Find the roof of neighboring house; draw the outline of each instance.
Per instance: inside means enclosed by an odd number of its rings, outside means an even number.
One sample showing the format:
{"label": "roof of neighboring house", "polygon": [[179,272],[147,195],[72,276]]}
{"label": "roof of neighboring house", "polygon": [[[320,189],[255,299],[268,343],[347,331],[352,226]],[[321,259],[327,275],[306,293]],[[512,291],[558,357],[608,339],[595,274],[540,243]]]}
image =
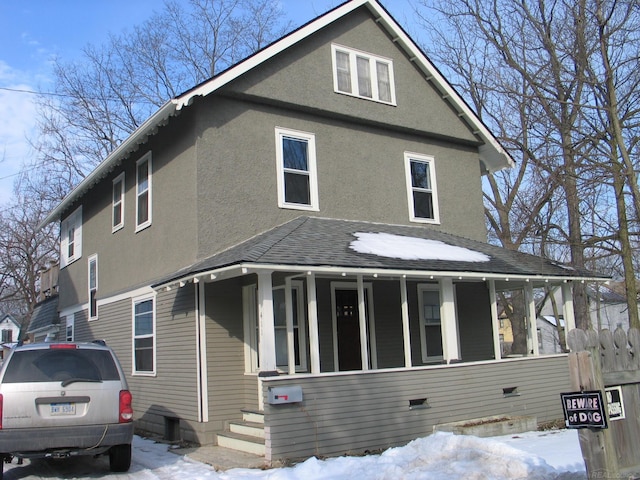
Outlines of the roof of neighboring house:
{"label": "roof of neighboring house", "polygon": [[155,283],[156,287],[228,267],[241,265],[298,267],[302,268],[319,267],[368,270],[375,269],[388,273],[392,272],[447,273],[453,276],[474,274],[479,277],[495,275],[514,278],[535,277],[543,278],[607,280],[604,276],[562,265],[547,259],[515,251],[511,251],[494,245],[440,232],[428,227],[383,224],[302,216],[295,219],[179,271]]}
{"label": "roof of neighboring house", "polygon": [[608,285],[598,285],[596,289],[591,287],[587,289],[587,293],[590,298],[597,300],[603,303],[614,304],[624,304],[628,301],[624,293],[619,293],[615,290],[625,291],[624,282],[615,282]]}
{"label": "roof of neighboring house", "polygon": [[6,320],[8,320],[15,324],[16,327],[20,328],[21,326],[20,324],[12,314],[6,314],[3,316],[1,321],[3,322]]}
{"label": "roof of neighboring house", "polygon": [[102,162],[48,214],[40,227],[60,218],[64,212],[124,159],[141,145],[173,116],[183,108],[190,106],[196,98],[206,96],[217,91],[230,82],[355,10],[361,7],[366,7],[376,20],[387,32],[390,38],[405,51],[407,56],[450,105],[467,123],[482,143],[478,151],[487,171],[491,172],[512,166],[515,162],[475,113],[403,29],[382,5],[375,0],[350,0],[309,22],[224,71],[167,102],[161,107],[139,127]]}
{"label": "roof of neighboring house", "polygon": [[36,333],[47,329],[59,323],[59,317],[57,309],[58,305],[58,296],[56,295],[50,297],[36,305],[32,314],[31,320],[26,333]]}

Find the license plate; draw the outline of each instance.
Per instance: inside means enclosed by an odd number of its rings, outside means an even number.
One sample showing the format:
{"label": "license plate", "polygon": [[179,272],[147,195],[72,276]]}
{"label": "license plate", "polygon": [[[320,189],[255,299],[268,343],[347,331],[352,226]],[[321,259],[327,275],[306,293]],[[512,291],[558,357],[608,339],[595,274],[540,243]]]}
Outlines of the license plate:
{"label": "license plate", "polygon": [[50,405],[50,415],[76,415],[76,403],[54,403]]}

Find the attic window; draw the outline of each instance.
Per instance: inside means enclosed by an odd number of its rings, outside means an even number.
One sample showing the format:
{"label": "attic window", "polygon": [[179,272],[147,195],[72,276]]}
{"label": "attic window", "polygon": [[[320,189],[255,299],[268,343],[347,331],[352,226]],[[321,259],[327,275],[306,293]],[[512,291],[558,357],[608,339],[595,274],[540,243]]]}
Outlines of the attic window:
{"label": "attic window", "polygon": [[338,45],[332,45],[332,51],[334,86],[335,92],[395,105],[395,92],[392,60]]}

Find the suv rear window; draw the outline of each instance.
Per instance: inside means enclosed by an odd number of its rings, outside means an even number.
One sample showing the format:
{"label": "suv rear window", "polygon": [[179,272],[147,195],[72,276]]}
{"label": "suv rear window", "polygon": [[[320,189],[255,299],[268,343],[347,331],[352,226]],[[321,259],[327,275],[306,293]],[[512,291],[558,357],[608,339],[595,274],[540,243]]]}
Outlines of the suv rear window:
{"label": "suv rear window", "polygon": [[3,379],[3,383],[44,382],[61,381],[71,378],[78,378],[95,381],[104,381],[119,380],[119,373],[112,357],[108,351],[89,349],[65,349],[57,350],[40,349],[36,350],[15,351],[12,355]]}

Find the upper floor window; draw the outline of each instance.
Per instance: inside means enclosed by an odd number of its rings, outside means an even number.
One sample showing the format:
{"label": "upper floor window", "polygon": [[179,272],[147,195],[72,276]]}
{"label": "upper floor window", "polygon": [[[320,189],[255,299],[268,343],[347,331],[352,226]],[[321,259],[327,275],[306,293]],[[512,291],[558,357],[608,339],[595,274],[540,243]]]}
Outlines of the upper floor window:
{"label": "upper floor window", "polygon": [[133,373],[142,374],[155,374],[155,316],[154,297],[146,298],[134,299],[133,304]]}
{"label": "upper floor window", "polygon": [[89,308],[89,319],[92,320],[98,318],[97,305],[97,297],[96,299],[98,284],[98,257],[97,254],[89,257],[88,262],[88,286]]}
{"label": "upper floor window", "polygon": [[332,45],[333,72],[334,78],[334,90],[337,92],[395,105],[395,91],[392,60],[338,45]]}
{"label": "upper floor window", "polygon": [[315,138],[313,134],[280,128],[276,128],[276,151],[278,176],[277,181],[279,207],[319,211],[316,165]]}
{"label": "upper floor window", "polygon": [[12,343],[13,341],[13,331],[9,329],[6,329],[2,330],[2,342],[5,343]]}
{"label": "upper floor window", "polygon": [[82,254],[82,207],[80,207],[61,222],[60,241],[60,267],[63,268],[69,264],[79,259]]}
{"label": "upper floor window", "polygon": [[120,229],[124,226],[124,203],[125,181],[125,176],[123,172],[113,180],[112,201],[112,231],[114,232]]}
{"label": "upper floor window", "polygon": [[152,164],[151,153],[149,152],[136,163],[137,168],[136,179],[136,231],[141,230],[151,225],[152,209]]}
{"label": "upper floor window", "polygon": [[439,223],[439,214],[436,185],[434,160],[433,157],[405,152],[405,166],[407,187],[410,218],[413,221],[427,223]]}

